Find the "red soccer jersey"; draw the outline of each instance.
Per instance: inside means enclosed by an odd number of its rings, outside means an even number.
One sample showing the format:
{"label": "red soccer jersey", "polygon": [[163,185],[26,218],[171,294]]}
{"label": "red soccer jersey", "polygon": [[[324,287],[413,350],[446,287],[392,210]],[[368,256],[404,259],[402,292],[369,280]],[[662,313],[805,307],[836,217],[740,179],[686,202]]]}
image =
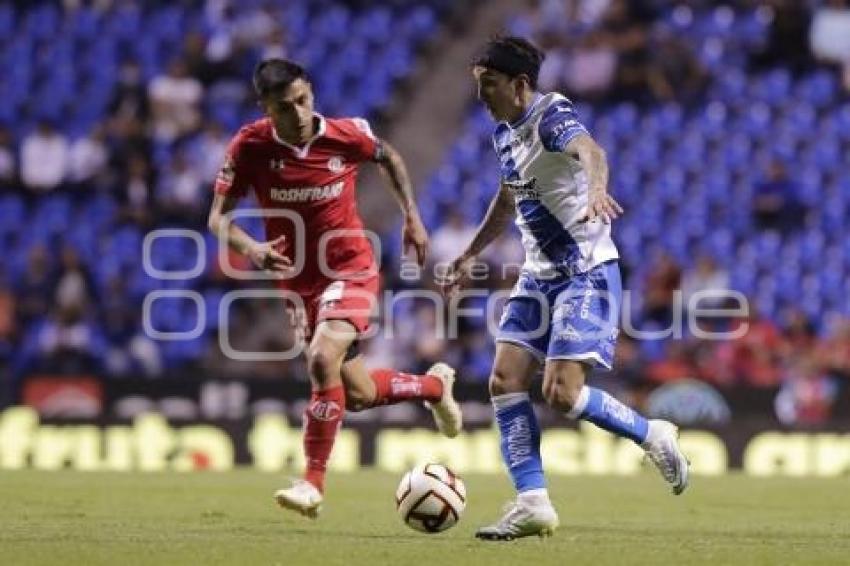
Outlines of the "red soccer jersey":
{"label": "red soccer jersey", "polygon": [[[290,211],[303,221],[304,231],[299,235],[294,220],[284,217],[264,217],[267,240],[273,240],[282,235],[286,236],[286,247],[280,251],[298,265],[297,253],[303,253],[303,268],[293,277],[282,282],[282,286],[304,294],[321,291],[331,281],[375,269],[371,244],[363,232],[363,224],[356,207],[355,191],[358,163],[377,159],[380,148],[366,121],[358,118],[329,119],[316,115],[320,125],[317,134],[302,147],[291,146],[278,137],[269,118],[264,118],[242,127],[230,142],[225,163],[215,183],[215,191],[219,194],[242,197],[251,188],[264,211]],[[326,264],[337,276],[323,267],[319,257],[321,247],[325,250]],[[345,235],[325,235],[332,230],[346,231]],[[326,245],[320,245],[324,233]]]}

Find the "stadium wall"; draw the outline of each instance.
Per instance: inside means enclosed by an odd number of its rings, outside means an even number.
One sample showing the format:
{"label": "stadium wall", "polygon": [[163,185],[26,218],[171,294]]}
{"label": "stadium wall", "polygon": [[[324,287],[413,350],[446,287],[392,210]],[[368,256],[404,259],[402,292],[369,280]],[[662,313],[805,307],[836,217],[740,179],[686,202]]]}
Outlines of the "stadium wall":
{"label": "stadium wall", "polygon": [[[149,380],[105,381],[84,377],[36,377],[24,385],[21,404],[0,410],[0,469],[148,471],[228,470],[236,466],[250,466],[266,472],[294,471],[303,467],[300,418],[306,386],[300,383],[284,387],[278,382],[191,379],[159,383],[157,398],[148,398]],[[489,422],[489,408],[484,400],[466,400],[471,426],[456,439],[446,439],[434,431],[428,412],[409,404],[350,415],[335,447],[331,467],[337,472],[350,472],[368,465],[397,473],[421,461],[442,461],[460,473],[501,473],[498,435]],[[836,476],[850,473],[850,420],[831,421],[829,426],[805,431],[783,429],[775,420],[762,417],[739,417],[722,426],[683,426],[682,445],[696,474],[721,475],[734,470],[757,476]],[[550,473],[568,475],[627,475],[641,473],[643,452],[631,443],[584,424],[577,427],[540,406],[544,460]]]}

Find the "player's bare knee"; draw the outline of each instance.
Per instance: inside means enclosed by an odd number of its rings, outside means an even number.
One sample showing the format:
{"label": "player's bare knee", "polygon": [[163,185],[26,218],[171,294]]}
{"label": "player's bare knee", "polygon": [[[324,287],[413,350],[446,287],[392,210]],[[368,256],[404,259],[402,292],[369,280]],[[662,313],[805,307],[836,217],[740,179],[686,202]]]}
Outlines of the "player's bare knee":
{"label": "player's bare knee", "polygon": [[374,401],[373,397],[368,393],[359,389],[350,388],[346,388],[345,394],[346,396],[346,411],[357,412],[370,408]]}
{"label": "player's bare knee", "polygon": [[524,383],[521,377],[514,376],[495,367],[491,374],[489,382],[489,390],[491,397],[516,392],[524,391]]}
{"label": "player's bare knee", "polygon": [[584,370],[579,363],[548,372],[544,377],[543,396],[547,403],[554,409],[560,412],[568,412],[576,405],[584,385]]}
{"label": "player's bare knee", "polygon": [[335,361],[329,353],[323,349],[311,347],[308,353],[308,360],[307,365],[310,376],[314,381],[320,385],[327,385],[332,379],[334,369]]}
{"label": "player's bare knee", "polygon": [[544,397],[548,405],[557,411],[562,412],[569,412],[576,405],[580,391],[580,387],[576,390],[575,388],[564,385],[553,384],[548,387],[544,387]]}

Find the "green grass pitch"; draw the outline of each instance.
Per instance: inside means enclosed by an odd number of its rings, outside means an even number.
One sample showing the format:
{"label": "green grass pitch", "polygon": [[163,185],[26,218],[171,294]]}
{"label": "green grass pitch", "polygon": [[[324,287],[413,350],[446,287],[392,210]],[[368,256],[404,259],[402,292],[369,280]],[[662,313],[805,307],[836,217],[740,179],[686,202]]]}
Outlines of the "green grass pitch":
{"label": "green grass pitch", "polygon": [[244,470],[228,473],[184,474],[110,474],[75,472],[0,472],[0,563],[8,565],[47,564],[128,564],[213,564],[418,565],[480,564],[484,565],[671,564],[850,564],[850,479],[759,479],[733,475],[720,478],[694,478],[690,490],[680,497],[671,496],[660,479],[648,473],[631,478],[552,477],[550,488],[563,525],[550,540],[525,539],[508,543],[479,542],[472,537],[476,526],[497,516],[511,492],[507,479],[500,476],[466,476],[469,503],[460,525],[441,535],[423,535],[408,529],[396,515],[393,498],[397,475],[370,471],[329,477],[325,513],[315,522],[281,511],[272,502],[271,493],[284,484],[282,477]]}

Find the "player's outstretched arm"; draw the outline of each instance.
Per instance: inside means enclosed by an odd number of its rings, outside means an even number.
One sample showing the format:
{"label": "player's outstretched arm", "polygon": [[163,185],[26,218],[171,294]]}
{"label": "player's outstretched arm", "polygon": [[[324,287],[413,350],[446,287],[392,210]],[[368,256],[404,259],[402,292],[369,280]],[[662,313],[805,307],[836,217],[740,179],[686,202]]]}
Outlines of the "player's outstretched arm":
{"label": "player's outstretched arm", "polygon": [[492,201],[484,218],[479,226],[475,235],[465,251],[450,264],[442,282],[443,293],[450,294],[462,286],[464,281],[468,277],[468,272],[476,257],[493,241],[503,232],[507,224],[515,217],[516,211],[512,196],[506,186],[502,185]]}
{"label": "player's outstretched arm", "polygon": [[286,273],[292,266],[291,261],[277,250],[284,242],[285,238],[282,236],[274,241],[266,242],[259,242],[255,240],[237,225],[231,221],[229,214],[235,207],[238,202],[238,198],[219,194],[215,194],[208,218],[208,229],[220,240],[226,241],[229,246],[237,252],[250,258],[255,265],[262,269],[278,273]]}
{"label": "player's outstretched arm", "polygon": [[609,172],[606,153],[588,134],[579,134],[566,145],[564,151],[574,157],[580,162],[588,176],[589,192],[588,208],[584,221],[591,221],[599,217],[604,223],[609,223],[623,212],[622,208],[608,192],[608,184]]}
{"label": "player's outstretched arm", "polygon": [[418,265],[424,266],[429,248],[428,234],[421,220],[414,196],[410,179],[405,163],[399,152],[384,140],[380,140],[381,151],[376,161],[380,169],[385,173],[389,180],[389,185],[402,210],[403,216],[403,226],[402,230],[403,248],[406,252],[412,246],[415,251]]}

